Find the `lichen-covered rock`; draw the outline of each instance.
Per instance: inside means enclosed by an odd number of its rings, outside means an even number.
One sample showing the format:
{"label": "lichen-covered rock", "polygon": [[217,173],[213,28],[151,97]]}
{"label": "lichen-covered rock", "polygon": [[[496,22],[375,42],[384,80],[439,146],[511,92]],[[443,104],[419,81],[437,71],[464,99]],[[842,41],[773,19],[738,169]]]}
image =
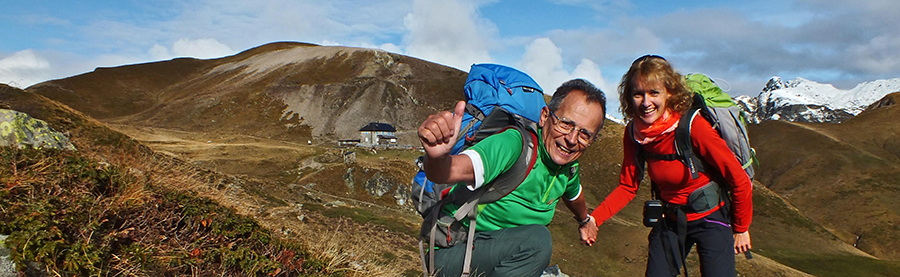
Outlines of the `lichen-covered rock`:
{"label": "lichen-covered rock", "polygon": [[395,199],[398,206],[403,206],[407,204],[405,203],[409,203],[410,196],[411,190],[411,186],[407,184],[401,184],[399,185],[398,185],[396,190],[394,191],[393,196]]}
{"label": "lichen-covered rock", "polygon": [[69,141],[68,137],[61,133],[55,131],[50,128],[47,123],[42,120],[33,118],[27,114],[16,111],[4,109],[0,109],[0,146],[16,146],[20,148],[29,147],[40,149],[48,148],[59,149],[75,150],[75,148]]}
{"label": "lichen-covered rock", "polygon": [[380,172],[376,173],[366,182],[365,187],[366,191],[371,195],[377,198],[381,197],[385,194],[393,189],[395,185],[393,181],[386,177]]}
{"label": "lichen-covered rock", "polygon": [[357,159],[356,158],[356,153],[354,152],[347,152],[343,154],[344,159],[344,163],[350,165],[355,164]]}
{"label": "lichen-covered rock", "polygon": [[355,186],[355,184],[353,172],[353,167],[348,167],[345,174],[341,177],[344,179],[345,183],[349,190],[350,191],[352,192]]}
{"label": "lichen-covered rock", "polygon": [[5,247],[5,241],[7,237],[6,235],[0,235],[0,277],[11,277],[18,276],[17,269],[16,271],[15,265],[10,259],[10,250]]}
{"label": "lichen-covered rock", "polygon": [[316,162],[325,164],[346,162],[345,161],[345,157],[341,152],[337,151],[329,151],[327,152],[322,154],[314,157],[313,160]]}

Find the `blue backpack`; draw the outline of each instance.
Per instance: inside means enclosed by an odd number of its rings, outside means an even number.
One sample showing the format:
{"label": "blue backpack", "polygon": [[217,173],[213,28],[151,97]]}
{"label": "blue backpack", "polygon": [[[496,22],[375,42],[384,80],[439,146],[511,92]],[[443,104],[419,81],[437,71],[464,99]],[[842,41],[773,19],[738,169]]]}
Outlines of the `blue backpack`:
{"label": "blue backpack", "polygon": [[[426,276],[433,276],[434,263],[432,254],[429,262],[425,262],[426,242],[429,250],[436,246],[449,247],[465,240],[471,245],[474,238],[474,229],[478,210],[477,205],[496,201],[513,191],[521,184],[536,161],[537,155],[537,124],[540,118],[542,108],[546,106],[542,90],[538,84],[525,73],[510,67],[494,64],[476,64],[471,67],[465,84],[466,108],[462,120],[460,134],[450,154],[457,154],[487,137],[510,128],[516,128],[522,136],[523,146],[520,157],[512,168],[489,183],[483,185],[474,191],[463,189],[450,190],[456,184],[436,184],[426,179],[421,165],[423,157],[419,157],[417,164],[420,169],[413,179],[411,197],[416,210],[424,218],[420,232],[420,251]],[[442,207],[450,202],[461,206],[453,215],[442,213]],[[471,248],[467,248],[463,270],[464,276],[470,273]],[[460,222],[466,217],[470,218],[468,228]]]}

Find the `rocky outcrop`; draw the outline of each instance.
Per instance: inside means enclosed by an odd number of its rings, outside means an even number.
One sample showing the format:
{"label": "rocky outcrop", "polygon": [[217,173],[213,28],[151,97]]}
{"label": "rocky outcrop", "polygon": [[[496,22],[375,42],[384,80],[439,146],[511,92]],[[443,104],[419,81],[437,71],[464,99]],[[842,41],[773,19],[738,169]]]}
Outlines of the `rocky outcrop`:
{"label": "rocky outcrop", "polygon": [[406,204],[410,198],[411,190],[411,186],[406,184],[400,184],[402,185],[398,185],[396,190],[394,190],[393,196],[395,199],[398,206],[402,206],[406,205]]}
{"label": "rocky outcrop", "polygon": [[386,177],[380,172],[373,175],[366,183],[364,189],[371,195],[377,198],[381,197],[392,190],[393,190],[396,185],[393,181]]}
{"label": "rocky outcrop", "polygon": [[840,123],[855,116],[844,109],[840,109],[834,110],[824,106],[808,104],[796,104],[794,105],[775,106],[773,105],[761,105],[762,109],[757,110],[750,122],[756,123],[767,120],[782,120],[794,122],[825,123]]}
{"label": "rocky outcrop", "polygon": [[866,108],[866,110],[872,110],[891,106],[895,105],[898,103],[898,99],[900,99],[900,92],[895,92],[886,96],[880,100],[873,103]]}
{"label": "rocky outcrop", "polygon": [[0,146],[16,146],[20,148],[29,147],[40,149],[46,148],[59,149],[75,150],[75,148],[69,141],[68,137],[64,134],[55,131],[50,128],[47,123],[42,120],[33,118],[27,114],[16,111],[4,109],[0,109]]}
{"label": "rocky outcrop", "polygon": [[884,96],[900,87],[900,78],[873,81],[862,83],[849,90],[842,90],[828,84],[822,84],[801,78],[788,81],[773,76],[767,83],[758,96],[754,97],[744,96],[735,97],[735,101],[748,115],[747,122],[758,123],[768,120],[781,120],[797,122],[828,123],[841,123],[853,117]]}
{"label": "rocky outcrop", "polygon": [[344,179],[346,187],[347,186],[349,190],[350,191],[354,191],[353,190],[355,186],[354,173],[353,175],[354,168],[352,167],[348,167],[345,174],[344,174],[342,178]]}
{"label": "rocky outcrop", "polygon": [[15,265],[10,259],[10,249],[5,247],[5,241],[8,236],[4,235],[0,235],[0,277],[14,277],[18,275]]}

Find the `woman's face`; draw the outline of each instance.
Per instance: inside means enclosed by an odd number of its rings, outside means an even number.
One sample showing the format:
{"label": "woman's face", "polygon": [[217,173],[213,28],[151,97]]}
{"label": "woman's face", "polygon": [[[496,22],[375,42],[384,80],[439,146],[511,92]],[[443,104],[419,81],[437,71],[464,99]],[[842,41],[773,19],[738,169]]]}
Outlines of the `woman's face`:
{"label": "woman's face", "polygon": [[633,85],[634,88],[632,97],[635,116],[647,124],[651,124],[661,117],[665,113],[667,101],[670,95],[663,83],[654,78],[652,79],[642,77],[634,78]]}

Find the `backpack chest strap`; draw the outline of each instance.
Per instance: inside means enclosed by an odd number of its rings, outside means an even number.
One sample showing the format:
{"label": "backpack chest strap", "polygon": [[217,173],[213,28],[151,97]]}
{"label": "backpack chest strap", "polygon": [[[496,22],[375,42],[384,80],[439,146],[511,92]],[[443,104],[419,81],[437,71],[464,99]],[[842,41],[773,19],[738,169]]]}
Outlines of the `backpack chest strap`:
{"label": "backpack chest strap", "polygon": [[643,154],[645,159],[647,158],[652,159],[669,161],[678,160],[680,159],[679,155],[674,153],[672,154],[660,154],[652,153],[644,151]]}

